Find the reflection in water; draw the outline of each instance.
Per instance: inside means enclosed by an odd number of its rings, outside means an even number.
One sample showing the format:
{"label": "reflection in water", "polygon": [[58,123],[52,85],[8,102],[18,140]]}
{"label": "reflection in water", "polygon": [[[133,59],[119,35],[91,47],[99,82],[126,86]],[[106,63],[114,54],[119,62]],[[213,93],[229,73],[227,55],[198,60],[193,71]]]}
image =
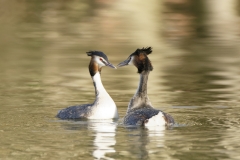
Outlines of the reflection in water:
{"label": "reflection in water", "polygon": [[[165,3],[166,6],[164,15],[166,23],[165,22],[166,27],[163,30],[166,39],[177,40],[181,43],[178,47],[172,46],[174,55],[164,57],[171,59],[172,63],[166,64],[163,75],[166,82],[163,83],[164,86],[169,86],[168,90],[173,90],[176,94],[170,99],[169,103],[178,102],[173,105],[197,105],[202,106],[208,104],[211,102],[222,102],[231,101],[231,98],[238,99],[237,97],[231,97],[231,95],[236,93],[230,91],[238,90],[238,87],[239,76],[235,68],[238,67],[237,63],[239,63],[239,46],[237,45],[239,41],[239,34],[237,18],[237,14],[232,14],[236,11],[233,6],[238,2],[236,0],[224,1],[200,1],[192,0],[194,1],[183,0],[179,1],[171,0],[166,0]],[[197,38],[206,38],[201,40]],[[183,40],[188,40],[186,45],[185,41]]]}
{"label": "reflection in water", "polygon": [[239,20],[237,16],[237,11],[235,7],[239,1],[235,0],[224,1],[212,0],[211,1],[207,0],[197,1],[199,0],[166,0],[164,4],[165,6],[163,14],[164,16],[163,20],[164,27],[162,31],[167,40],[177,40],[180,42],[188,39],[199,38],[207,38],[211,39],[211,43],[215,42],[220,43],[223,45],[229,45],[228,41],[235,41],[239,39]]}
{"label": "reflection in water", "polygon": [[98,159],[106,159],[111,160],[114,158],[107,157],[106,154],[110,153],[114,153],[115,151],[114,147],[116,143],[115,135],[116,125],[112,120],[106,120],[99,122],[99,121],[94,123],[94,122],[89,124],[88,128],[94,130],[96,134],[95,133],[94,145],[96,148],[93,152],[93,156]]}
{"label": "reflection in water", "polygon": [[[109,159],[109,160],[114,159],[108,156],[107,155],[107,154],[116,152],[114,148],[114,147],[116,143],[116,130],[117,124],[114,120],[110,119],[108,120],[93,120],[69,121],[69,123],[63,123],[63,125],[64,129],[68,130],[72,130],[79,131],[81,135],[81,140],[85,141],[85,136],[93,136],[93,140],[89,141],[88,146],[89,146],[93,145],[94,147],[92,151],[92,155],[97,159]],[[85,143],[84,144],[83,142],[82,146],[83,148]],[[78,138],[76,138],[77,142]]]}
{"label": "reflection in water", "polygon": [[[210,0],[204,0],[204,2],[206,6],[206,12],[212,13],[210,14],[209,14],[205,22],[206,24],[211,37],[214,41],[219,43],[223,45],[228,45],[239,39],[239,20],[237,16],[237,12],[235,7],[239,1],[238,0],[234,0],[222,1],[214,0],[208,1]],[[231,43],[228,42],[231,41]]]}
{"label": "reflection in water", "polygon": [[[2,139],[0,144],[1,152],[0,159],[38,159],[46,157],[50,159],[70,159],[69,157],[79,157],[86,152],[85,159],[91,159],[92,157],[105,159],[115,157],[119,159],[144,158],[155,159],[159,158],[172,159],[193,159],[192,154],[196,155],[201,159],[239,159],[239,131],[240,73],[239,26],[240,0],[221,1],[217,0],[170,0],[130,1],[131,5],[125,1],[79,1],[75,0],[67,1],[6,1],[0,1],[1,6],[0,27],[0,91],[0,122]],[[71,122],[74,126],[68,125],[71,131],[65,133],[65,129],[48,121],[53,119],[58,109],[75,104],[91,103],[94,99],[92,83],[87,69],[88,61],[85,52],[91,50],[101,50],[106,52],[115,64],[128,55],[134,48],[152,46],[154,51],[151,57],[154,67],[149,79],[149,96],[154,106],[172,114],[178,123],[187,124],[187,127],[174,128],[173,132],[163,131],[157,131],[146,128],[127,130],[117,127],[117,134],[115,133],[116,127],[112,122],[93,123],[87,122]],[[119,70],[104,69],[102,77],[104,85],[118,105],[120,116],[125,114],[127,104],[135,91],[137,86],[138,77],[134,68],[128,68]],[[41,135],[42,131],[48,138]]]}
{"label": "reflection in water", "polygon": [[126,133],[127,140],[125,140],[126,144],[124,144],[127,148],[126,150],[128,153],[123,152],[122,155],[127,156],[132,155],[130,156],[134,159],[152,159],[167,156],[163,153],[162,152],[160,156],[159,154],[161,149],[165,146],[164,142],[165,130],[166,130],[165,126],[160,127],[160,126],[156,127],[145,127],[129,128],[131,127],[126,128],[127,132]]}
{"label": "reflection in water", "polygon": [[[191,38],[194,36],[196,36],[196,32],[195,28],[197,27],[195,21],[196,21],[196,17],[194,13],[195,10],[193,9],[193,11],[189,10],[190,11],[186,12],[186,8],[191,8],[195,8],[195,1],[191,2],[187,0],[176,1],[172,0],[166,0],[164,4],[165,6],[163,16],[163,23],[164,27],[162,31],[164,36],[169,40],[173,41],[174,40],[182,41],[182,40]],[[201,9],[200,5],[199,7],[198,5],[198,9]]]}
{"label": "reflection in water", "polygon": [[[160,157],[169,158],[169,156],[161,151],[166,145],[165,142],[165,136],[166,128],[167,127],[163,126],[152,127],[154,126],[146,128],[148,129],[148,132],[149,142],[146,146],[147,150],[149,154],[149,158],[152,159],[158,159]],[[160,155],[162,156],[159,156]]]}

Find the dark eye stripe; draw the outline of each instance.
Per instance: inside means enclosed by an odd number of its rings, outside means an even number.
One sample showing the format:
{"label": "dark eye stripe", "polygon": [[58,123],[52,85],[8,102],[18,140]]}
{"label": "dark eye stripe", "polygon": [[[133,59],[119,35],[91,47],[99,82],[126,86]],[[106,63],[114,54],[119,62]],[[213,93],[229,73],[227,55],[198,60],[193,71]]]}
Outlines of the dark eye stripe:
{"label": "dark eye stripe", "polygon": [[100,59],[106,66],[107,64],[101,57]]}

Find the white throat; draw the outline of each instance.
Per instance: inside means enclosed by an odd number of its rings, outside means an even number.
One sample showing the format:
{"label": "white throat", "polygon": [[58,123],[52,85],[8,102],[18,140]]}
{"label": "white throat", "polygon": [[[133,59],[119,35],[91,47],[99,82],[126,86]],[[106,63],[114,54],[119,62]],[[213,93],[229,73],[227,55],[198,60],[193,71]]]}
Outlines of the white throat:
{"label": "white throat", "polygon": [[93,105],[93,112],[94,114],[88,119],[105,119],[114,118],[118,118],[118,114],[116,106],[113,100],[107,92],[104,87],[101,80],[100,74],[98,71],[92,78],[95,86],[96,98],[96,99]]}
{"label": "white throat", "polygon": [[93,79],[93,83],[94,81],[96,91],[97,93],[97,97],[102,96],[100,95],[108,94],[103,85],[101,79],[100,73],[98,72],[92,77]]}

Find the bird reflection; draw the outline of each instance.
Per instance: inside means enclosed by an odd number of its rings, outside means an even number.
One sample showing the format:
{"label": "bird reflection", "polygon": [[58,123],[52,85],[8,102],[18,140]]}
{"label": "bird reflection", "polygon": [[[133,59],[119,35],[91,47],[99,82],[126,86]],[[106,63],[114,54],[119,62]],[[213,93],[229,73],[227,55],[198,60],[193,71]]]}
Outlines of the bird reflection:
{"label": "bird reflection", "polygon": [[106,154],[109,153],[114,153],[115,151],[114,147],[113,147],[116,143],[115,135],[117,134],[115,132],[116,128],[116,124],[111,120],[103,120],[99,121],[98,119],[98,122],[92,123],[90,123],[88,127],[93,130],[96,131],[94,142],[94,146],[97,148],[93,151],[93,156],[98,159],[106,159],[111,160],[114,158],[107,157]]}
{"label": "bird reflection", "polygon": [[134,158],[143,159],[149,159],[154,158],[154,154],[150,154],[158,151],[158,147],[163,147],[164,145],[164,137],[166,128],[165,126],[159,127],[160,126],[157,127],[128,127],[126,128],[128,132],[127,138],[127,146],[129,147],[128,152],[131,153]]}
{"label": "bird reflection", "polygon": [[[87,146],[91,145],[95,146],[93,147],[92,156],[96,159],[101,159],[112,160],[113,158],[107,156],[108,153],[112,153],[116,152],[114,148],[115,144],[116,144],[116,140],[115,135],[116,137],[116,130],[117,124],[114,119],[109,119],[107,120],[82,120],[68,121],[68,123],[64,123],[63,126],[66,130],[72,130],[76,131],[76,130],[83,136],[81,137],[88,136],[83,139],[81,140],[88,142],[92,143],[91,144],[87,143]],[[94,139],[89,141],[89,137],[93,137]],[[80,140],[76,138],[76,141]],[[83,144],[81,144],[82,146],[83,148]]]}

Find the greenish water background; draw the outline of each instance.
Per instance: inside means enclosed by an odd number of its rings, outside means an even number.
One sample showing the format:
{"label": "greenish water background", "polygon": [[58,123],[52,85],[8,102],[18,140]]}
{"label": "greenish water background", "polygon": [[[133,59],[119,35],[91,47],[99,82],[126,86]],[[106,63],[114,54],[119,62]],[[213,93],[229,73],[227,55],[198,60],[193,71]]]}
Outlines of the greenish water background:
{"label": "greenish water background", "polygon": [[[129,1],[39,1],[33,0],[13,1],[0,1],[0,128],[0,159],[126,159],[200,159],[239,159],[240,137],[239,138],[240,85],[239,18],[240,12],[238,0],[219,1],[215,0],[199,0]],[[126,128],[115,121],[63,121],[55,118],[57,111],[70,105],[94,102],[94,90],[88,70],[89,57],[84,52],[91,50],[100,50],[106,53],[111,63],[116,65],[123,60],[137,48],[147,47],[152,45],[154,53],[149,56],[154,68],[149,77],[148,90],[149,97],[154,107],[171,114],[179,125],[170,129],[160,128]],[[116,70],[105,67],[102,71],[102,79],[104,86],[117,104],[120,117],[124,116],[129,101],[135,92],[138,84],[138,76],[136,68],[132,67],[121,68]]]}

